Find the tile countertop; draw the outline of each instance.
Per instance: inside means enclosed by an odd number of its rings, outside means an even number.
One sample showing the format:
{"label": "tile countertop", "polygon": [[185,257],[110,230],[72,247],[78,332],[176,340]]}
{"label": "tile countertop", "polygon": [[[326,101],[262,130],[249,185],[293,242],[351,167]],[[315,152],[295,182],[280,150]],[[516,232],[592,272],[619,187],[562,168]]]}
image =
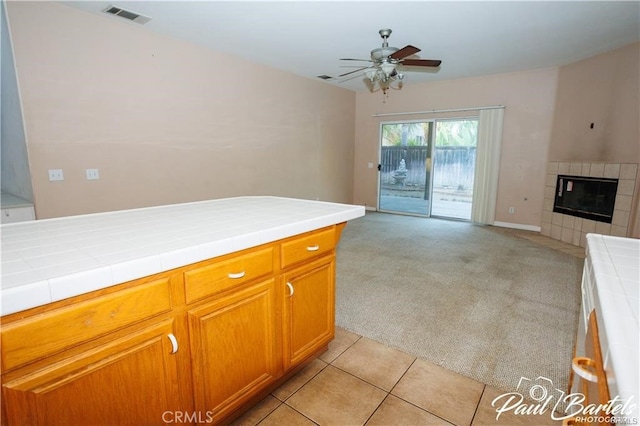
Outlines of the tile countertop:
{"label": "tile countertop", "polygon": [[608,236],[596,234],[587,234],[587,253],[584,282],[587,286],[587,297],[591,299],[584,302],[596,310],[600,341],[611,399],[617,395],[625,401],[632,397],[632,402],[635,406],[632,417],[639,417],[640,379],[639,360],[640,338],[640,240],[636,239]]}
{"label": "tile countertop", "polygon": [[364,206],[351,205],[287,198],[258,196],[222,199],[42,220],[4,225],[0,227],[2,247],[2,280],[0,284],[1,314],[5,315],[197,262],[364,216]]}

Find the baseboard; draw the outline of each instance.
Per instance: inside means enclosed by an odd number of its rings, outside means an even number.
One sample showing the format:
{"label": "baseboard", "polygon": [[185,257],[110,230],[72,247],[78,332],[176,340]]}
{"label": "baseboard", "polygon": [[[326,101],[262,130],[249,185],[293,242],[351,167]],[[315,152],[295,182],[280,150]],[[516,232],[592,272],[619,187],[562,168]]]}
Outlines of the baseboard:
{"label": "baseboard", "polygon": [[365,211],[377,211],[377,208],[372,206],[365,206]]}
{"label": "baseboard", "polygon": [[496,221],[492,224],[495,226],[508,228],[524,230],[537,232],[541,232],[541,227],[537,226],[530,225],[520,224],[505,222]]}

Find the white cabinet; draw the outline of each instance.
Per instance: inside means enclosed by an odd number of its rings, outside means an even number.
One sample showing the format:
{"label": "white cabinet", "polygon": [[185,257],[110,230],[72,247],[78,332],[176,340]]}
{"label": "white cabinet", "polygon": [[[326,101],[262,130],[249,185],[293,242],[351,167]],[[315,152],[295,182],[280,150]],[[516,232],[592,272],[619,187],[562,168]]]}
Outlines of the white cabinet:
{"label": "white cabinet", "polygon": [[0,223],[11,223],[35,220],[35,212],[33,204],[18,197],[5,193],[1,193],[1,202],[2,210]]}
{"label": "white cabinet", "polygon": [[11,223],[35,220],[35,213],[33,207],[18,207],[14,208],[2,208],[2,216],[1,223]]}

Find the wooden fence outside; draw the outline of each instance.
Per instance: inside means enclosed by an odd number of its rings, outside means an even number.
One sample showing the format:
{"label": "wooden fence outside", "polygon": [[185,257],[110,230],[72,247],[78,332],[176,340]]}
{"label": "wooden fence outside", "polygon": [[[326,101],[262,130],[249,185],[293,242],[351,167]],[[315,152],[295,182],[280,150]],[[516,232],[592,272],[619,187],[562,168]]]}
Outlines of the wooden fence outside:
{"label": "wooden fence outside", "polygon": [[[427,162],[428,146],[392,146],[390,147],[382,147],[381,160],[381,184],[386,185],[396,185],[424,187],[427,181]],[[473,178],[475,167],[476,147],[436,147],[434,151],[433,165],[434,169],[434,188],[452,188],[462,190],[470,190],[473,186]],[[406,178],[403,183],[398,183],[393,177],[404,158],[407,171]]]}

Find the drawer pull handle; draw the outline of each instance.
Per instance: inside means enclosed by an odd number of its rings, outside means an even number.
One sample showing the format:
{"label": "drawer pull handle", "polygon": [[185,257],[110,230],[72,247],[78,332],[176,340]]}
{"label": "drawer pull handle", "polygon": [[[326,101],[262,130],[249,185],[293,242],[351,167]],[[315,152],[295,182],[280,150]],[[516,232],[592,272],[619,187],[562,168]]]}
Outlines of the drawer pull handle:
{"label": "drawer pull handle", "polygon": [[586,380],[590,382],[596,383],[598,380],[597,375],[593,373],[586,368],[587,367],[594,371],[596,370],[596,365],[595,361],[589,358],[583,357],[575,357],[572,361],[572,368],[575,373]]}
{"label": "drawer pull handle", "polygon": [[306,247],[307,251],[315,251],[319,250],[320,246],[316,244],[317,245],[311,246]]}
{"label": "drawer pull handle", "polygon": [[237,279],[241,278],[245,276],[245,271],[242,271],[238,273],[230,273],[228,274],[228,278],[233,279]]}
{"label": "drawer pull handle", "polygon": [[172,345],[172,349],[171,354],[173,354],[177,352],[178,350],[178,344],[177,340],[173,334],[171,333],[170,332],[167,336],[169,339]]}
{"label": "drawer pull handle", "polygon": [[289,282],[286,283],[286,284],[290,291],[288,297],[292,297],[294,293],[294,289],[292,284]]}

